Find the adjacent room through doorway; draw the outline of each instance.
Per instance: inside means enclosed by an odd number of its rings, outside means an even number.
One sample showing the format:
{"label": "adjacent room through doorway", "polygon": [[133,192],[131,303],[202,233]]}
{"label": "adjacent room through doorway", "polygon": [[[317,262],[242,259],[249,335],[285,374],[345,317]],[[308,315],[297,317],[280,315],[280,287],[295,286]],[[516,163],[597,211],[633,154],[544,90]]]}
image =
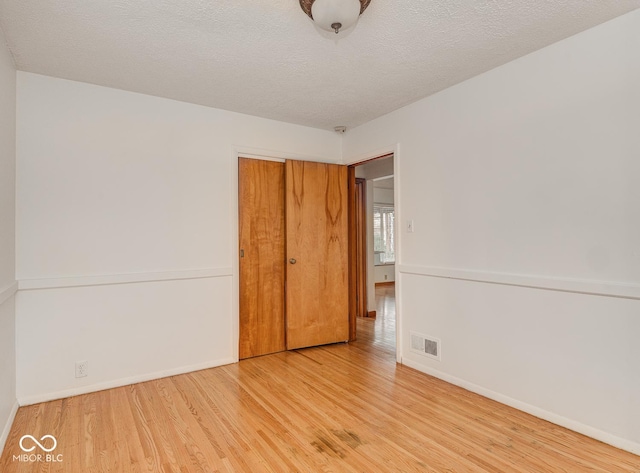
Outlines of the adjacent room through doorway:
{"label": "adjacent room through doorway", "polygon": [[350,166],[353,171],[353,178],[356,184],[354,211],[354,221],[356,228],[352,244],[356,249],[351,265],[356,277],[355,292],[357,311],[357,336],[359,340],[365,338],[373,342],[373,346],[391,348],[394,352],[396,348],[395,266],[396,233],[394,159],[393,154],[389,154]]}

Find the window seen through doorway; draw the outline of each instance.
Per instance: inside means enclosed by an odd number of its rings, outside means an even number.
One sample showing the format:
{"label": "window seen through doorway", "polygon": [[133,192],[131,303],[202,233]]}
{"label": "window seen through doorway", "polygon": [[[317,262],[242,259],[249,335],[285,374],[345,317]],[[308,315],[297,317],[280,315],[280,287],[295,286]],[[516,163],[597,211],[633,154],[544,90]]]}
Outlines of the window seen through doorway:
{"label": "window seen through doorway", "polygon": [[376,264],[379,257],[379,264],[390,264],[395,263],[394,226],[395,215],[393,206],[374,204],[373,220],[374,236],[374,250],[376,254]]}

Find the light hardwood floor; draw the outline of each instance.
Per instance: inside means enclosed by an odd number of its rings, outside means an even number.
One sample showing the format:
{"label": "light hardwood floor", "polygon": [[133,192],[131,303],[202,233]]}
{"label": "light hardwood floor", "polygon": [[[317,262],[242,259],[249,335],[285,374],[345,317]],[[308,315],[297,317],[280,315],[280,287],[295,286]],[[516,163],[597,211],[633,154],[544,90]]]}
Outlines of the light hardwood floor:
{"label": "light hardwood floor", "polygon": [[[380,299],[376,318],[358,320],[359,338],[357,342],[287,352],[244,360],[236,364],[21,408],[10,433],[0,465],[1,473],[34,472],[307,472],[640,472],[640,458],[394,363],[395,323],[392,288],[384,287],[387,297]],[[57,463],[29,463],[14,461],[12,456],[21,454],[18,441],[24,434],[56,436],[59,445],[53,453],[63,460]]]}

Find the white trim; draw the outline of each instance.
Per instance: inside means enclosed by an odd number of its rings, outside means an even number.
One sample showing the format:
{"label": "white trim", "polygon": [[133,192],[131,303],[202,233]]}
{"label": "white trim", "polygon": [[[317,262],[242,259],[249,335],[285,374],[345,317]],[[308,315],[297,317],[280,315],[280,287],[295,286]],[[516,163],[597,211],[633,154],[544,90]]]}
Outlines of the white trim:
{"label": "white trim", "polygon": [[456,377],[405,358],[403,362],[404,365],[457,386],[461,387],[470,391],[550,422],[632,453],[640,456],[640,444],[617,436],[590,426],[567,418],[543,409],[509,397]]}
{"label": "white trim", "polygon": [[2,454],[7,440],[16,415],[19,407],[17,399],[14,403],[7,419],[1,435],[0,436],[0,457]]}
{"label": "white trim", "polygon": [[[394,174],[389,175],[385,176],[384,176],[372,179],[371,179],[373,182],[390,179],[395,177]],[[394,183],[394,189],[395,187],[395,181]],[[382,189],[386,189],[384,188],[379,188]],[[395,173],[395,168],[394,171]]]}
{"label": "white trim", "polygon": [[[363,163],[370,160],[387,155],[392,154],[396,154],[399,150],[399,143],[394,144],[382,147],[375,150],[359,154],[346,159],[343,158],[343,163],[347,165],[351,165]],[[398,168],[395,167],[397,163],[397,159],[394,157],[394,176],[397,180],[397,174]]]}
{"label": "white trim", "polygon": [[85,276],[40,279],[22,279],[18,281],[18,289],[23,290],[62,288],[135,283],[208,278],[232,276],[232,268],[207,268],[209,269],[188,270],[157,272]]}
{"label": "white trim", "polygon": [[[232,247],[232,275],[232,324],[231,329],[233,356],[236,363],[239,359],[240,328],[240,315],[239,302],[240,296],[239,283],[240,279],[239,258],[240,239],[239,234],[239,161],[240,155],[246,156],[245,152],[240,150],[237,146],[232,149],[231,162],[231,195],[229,201],[231,208],[232,224],[230,228]],[[281,158],[269,156],[268,160]]]}
{"label": "white trim", "polygon": [[61,399],[69,397],[130,385],[182,374],[203,370],[225,365],[231,364],[236,361],[231,358],[223,358],[223,359],[212,361],[176,368],[140,375],[138,375],[90,385],[86,385],[59,391],[31,396],[19,397],[18,402],[20,406],[24,406]]}
{"label": "white trim", "polygon": [[258,148],[234,145],[232,148],[232,154],[236,160],[235,164],[237,167],[237,158],[242,157],[272,161],[282,162],[286,160],[296,160],[313,161],[325,163],[330,163],[341,164],[341,158],[329,158],[321,156],[309,155],[302,153],[296,153]]}
{"label": "white trim", "polygon": [[15,281],[14,282],[5,287],[1,289],[0,290],[0,305],[1,305],[13,296],[14,296],[18,289],[18,283],[19,282]]}
{"label": "white trim", "polygon": [[252,155],[245,153],[238,153],[238,158],[252,159],[256,160],[273,162],[284,163],[286,162],[286,159],[282,158],[276,158],[261,156]]}
{"label": "white trim", "polygon": [[402,232],[402,228],[399,224],[403,215],[402,210],[400,193],[401,181],[401,170],[400,163],[401,151],[400,143],[396,143],[393,149],[394,192],[395,226],[394,230],[395,246],[394,279],[395,285],[396,333],[396,361],[402,363],[402,354],[404,351],[403,339],[402,337],[403,323],[401,293],[402,283],[399,276],[398,264],[402,259],[402,246],[404,239]]}
{"label": "white trim", "polygon": [[402,265],[397,265],[400,273],[442,278],[444,278],[523,287],[612,297],[634,299],[640,299],[640,285],[636,284],[593,280],[588,280],[543,276],[494,272],[425,266]]}

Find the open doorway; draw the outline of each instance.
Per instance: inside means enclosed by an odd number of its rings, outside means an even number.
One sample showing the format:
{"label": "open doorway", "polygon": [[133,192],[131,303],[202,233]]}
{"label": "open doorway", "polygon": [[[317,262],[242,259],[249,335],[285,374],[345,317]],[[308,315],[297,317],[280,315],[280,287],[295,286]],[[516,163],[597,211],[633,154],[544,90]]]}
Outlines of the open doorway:
{"label": "open doorway", "polygon": [[353,251],[351,262],[352,278],[352,292],[354,320],[354,338],[370,338],[376,345],[383,344],[394,350],[396,337],[395,282],[395,257],[396,237],[394,158],[393,153],[349,166],[354,190],[351,194],[353,214]]}

